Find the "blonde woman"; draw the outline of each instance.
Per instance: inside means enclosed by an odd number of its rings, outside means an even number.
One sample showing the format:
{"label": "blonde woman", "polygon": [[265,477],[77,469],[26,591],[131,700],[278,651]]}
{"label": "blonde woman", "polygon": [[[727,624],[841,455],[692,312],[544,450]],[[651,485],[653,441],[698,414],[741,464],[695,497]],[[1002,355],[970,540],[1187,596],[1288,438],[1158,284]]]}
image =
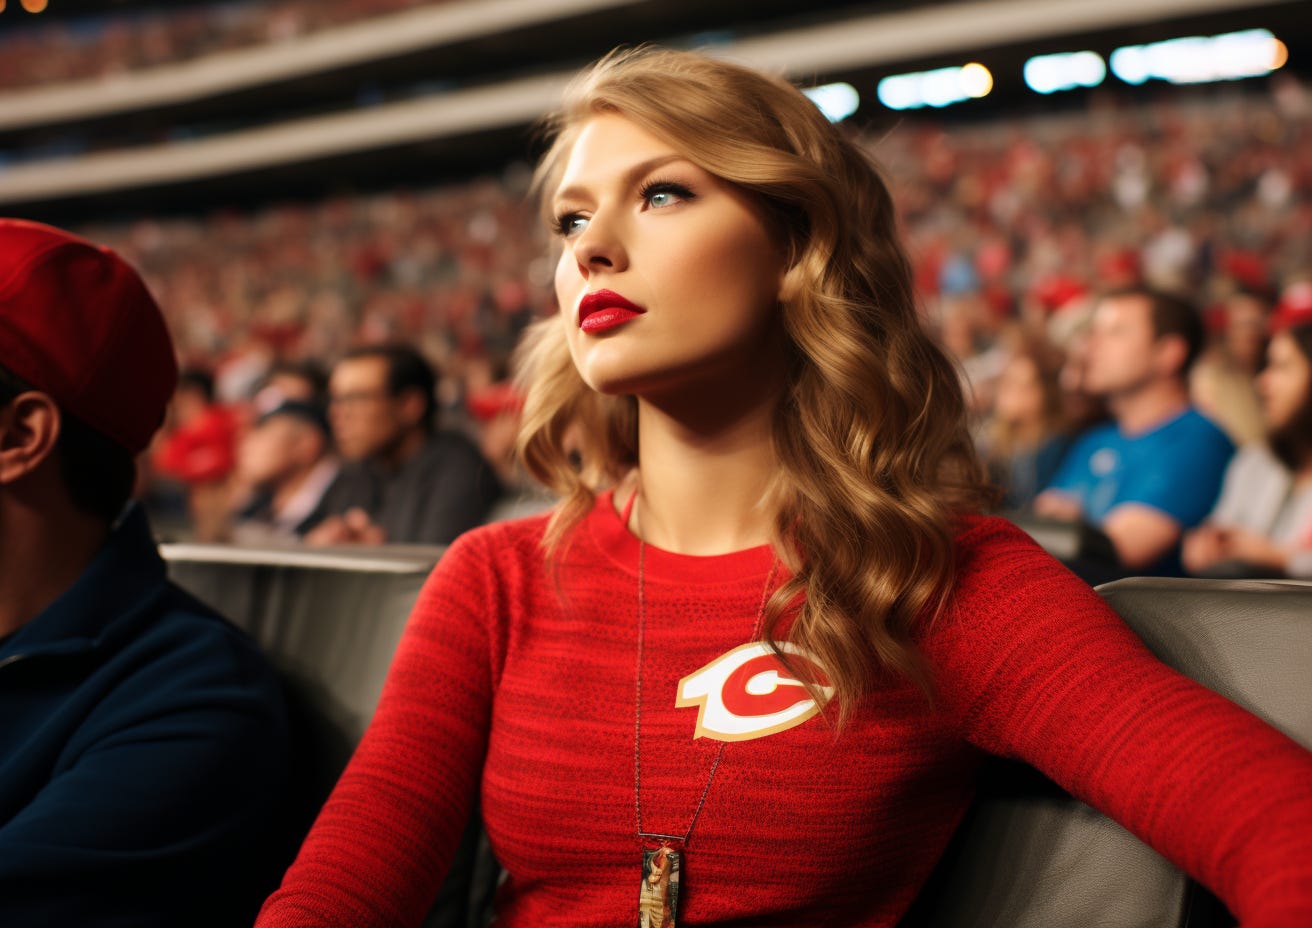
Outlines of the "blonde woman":
{"label": "blonde woman", "polygon": [[[559,237],[558,316],[537,326],[528,345],[522,446],[527,466],[564,498],[552,515],[486,527],[451,546],[418,601],[372,725],[259,926],[418,925],[432,901],[476,796],[505,879],[496,894],[497,925],[620,926],[638,922],[647,863],[658,853],[682,874],[674,925],[893,926],[908,907],[970,802],[973,775],[984,751],[1021,757],[1117,818],[1217,889],[1248,926],[1301,925],[1312,913],[1312,756],[1288,739],[1158,663],[1095,594],[1004,521],[976,515],[986,494],[954,368],[920,329],[888,191],[864,156],[787,82],[695,54],[647,50],[605,58],[570,90],[538,178],[548,221]],[[1194,776],[1175,760],[1205,741],[1227,776]],[[574,427],[584,436],[582,470],[572,465],[562,439]]]}
{"label": "blonde woman", "polygon": [[1005,359],[995,385],[992,411],[980,443],[990,476],[1003,490],[1002,506],[1007,509],[1019,509],[1029,505],[1037,494],[1052,479],[1071,440],[1064,418],[1064,399],[1060,383],[1060,374],[1064,359],[1060,351],[1039,337],[1017,334],[1011,337]]}

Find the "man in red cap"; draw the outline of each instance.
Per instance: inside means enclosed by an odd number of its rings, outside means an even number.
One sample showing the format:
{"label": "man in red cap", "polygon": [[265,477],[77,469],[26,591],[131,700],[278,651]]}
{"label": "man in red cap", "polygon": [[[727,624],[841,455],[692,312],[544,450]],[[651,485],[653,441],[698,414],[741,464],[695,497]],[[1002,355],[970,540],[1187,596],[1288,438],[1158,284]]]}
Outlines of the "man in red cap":
{"label": "man in red cap", "polygon": [[134,480],[134,456],[145,448],[161,421],[178,376],[171,341],[160,311],[135,272],[114,253],[46,225],[0,218],[0,923],[9,926],[153,926],[249,924],[281,861],[270,858],[281,836],[271,831],[288,791],[287,724],[277,679],[253,644],[224,620],[168,582],[143,513],[127,504]]}

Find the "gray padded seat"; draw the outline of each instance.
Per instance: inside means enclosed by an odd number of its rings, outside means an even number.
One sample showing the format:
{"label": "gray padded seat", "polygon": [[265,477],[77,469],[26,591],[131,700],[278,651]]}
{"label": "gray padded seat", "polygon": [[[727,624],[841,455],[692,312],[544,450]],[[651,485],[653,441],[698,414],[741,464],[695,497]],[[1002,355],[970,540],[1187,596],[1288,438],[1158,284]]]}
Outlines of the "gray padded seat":
{"label": "gray padded seat", "polygon": [[419,590],[443,549],[425,546],[390,546],[369,549],[351,548],[256,547],[198,544],[168,544],[160,546],[173,580],[223,613],[252,636],[281,670],[299,684],[316,691],[319,709],[334,720],[353,749],[373,714],[392,656]]}
{"label": "gray padded seat", "polygon": [[[293,716],[300,806],[292,812],[298,823],[297,845],[348,761],[374,712],[394,651],[421,586],[443,551],[440,547],[391,545],[378,548],[247,547],[224,545],[173,544],[160,546],[173,580],[224,613],[251,635],[281,671]],[[429,928],[464,928],[481,925],[496,873],[495,864],[476,820],[466,830],[463,847],[425,925]]]}
{"label": "gray padded seat", "polygon": [[[964,928],[1204,928],[1234,924],[1233,919],[1213,897],[1124,829],[1057,789],[1029,768],[998,760],[987,765],[974,806],[904,925]],[[1238,581],[1135,578],[1103,585],[1098,591],[1162,660],[1262,717],[1304,745],[1312,746],[1312,584],[1289,581]]]}

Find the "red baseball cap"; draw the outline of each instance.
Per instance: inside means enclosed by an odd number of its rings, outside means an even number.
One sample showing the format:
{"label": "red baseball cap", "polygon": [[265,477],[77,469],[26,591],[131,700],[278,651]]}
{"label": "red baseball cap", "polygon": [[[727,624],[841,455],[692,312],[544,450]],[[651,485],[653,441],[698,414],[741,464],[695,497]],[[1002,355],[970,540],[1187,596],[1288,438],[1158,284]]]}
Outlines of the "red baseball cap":
{"label": "red baseball cap", "polygon": [[1312,280],[1302,280],[1289,285],[1283,292],[1270,320],[1270,329],[1273,334],[1295,325],[1312,323]]}
{"label": "red baseball cap", "polygon": [[24,220],[0,218],[0,366],[53,398],[68,413],[134,453],[143,450],[161,424],[178,380],[173,344],[161,312],[136,271],[112,251],[52,227]]}
{"label": "red baseball cap", "polygon": [[518,412],[523,406],[524,398],[510,381],[494,384],[468,396],[466,405],[471,414],[480,421],[489,421],[504,413]]}

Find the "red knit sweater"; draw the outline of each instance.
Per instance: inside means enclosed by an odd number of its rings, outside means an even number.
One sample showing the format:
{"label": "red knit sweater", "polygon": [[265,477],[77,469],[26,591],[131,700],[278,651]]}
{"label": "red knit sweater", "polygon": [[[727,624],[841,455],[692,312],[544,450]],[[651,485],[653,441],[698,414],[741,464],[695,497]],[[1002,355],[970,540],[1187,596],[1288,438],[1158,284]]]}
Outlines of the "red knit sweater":
{"label": "red knit sweater", "polygon": [[[1306,925],[1312,910],[1312,755],[1242,711],[1158,663],[1101,599],[1006,522],[984,517],[962,532],[956,602],[923,641],[939,677],[935,708],[906,684],[888,684],[864,699],[839,737],[820,714],[764,735],[760,730],[806,706],[804,692],[737,655],[699,675],[698,671],[749,640],[773,558],[768,548],[699,558],[647,548],[642,723],[642,809],[645,831],[680,834],[687,828],[721,741],[697,728],[733,730],[685,854],[680,925],[891,926],[908,907],[970,801],[972,780],[982,751],[1022,758],[1125,825],[1216,890],[1248,926]],[[577,532],[557,578],[544,567],[540,544],[545,518],[492,525],[465,535],[449,549],[422,592],[396,657],[374,720],[279,891],[266,904],[257,926],[418,926],[436,893],[478,789],[494,852],[509,874],[496,899],[501,925],[616,928],[636,920],[641,853],[635,825],[634,732],[638,548],[605,495]]]}

